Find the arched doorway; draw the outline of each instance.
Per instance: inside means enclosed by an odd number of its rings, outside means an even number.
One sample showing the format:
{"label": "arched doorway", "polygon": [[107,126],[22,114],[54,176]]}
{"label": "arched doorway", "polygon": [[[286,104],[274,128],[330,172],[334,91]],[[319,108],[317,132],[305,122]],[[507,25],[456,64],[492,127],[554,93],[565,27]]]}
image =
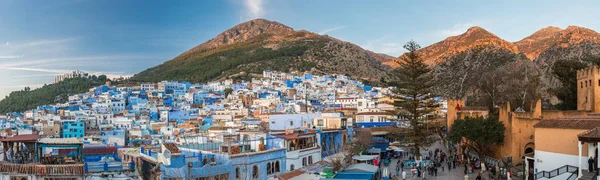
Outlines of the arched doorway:
{"label": "arched doorway", "polygon": [[534,158],[533,160],[534,154],[534,144],[531,142],[527,144],[526,143],[524,153],[524,157],[530,157],[528,158],[527,158],[525,163],[527,163],[528,171],[528,180],[533,180],[535,179],[535,175]]}
{"label": "arched doorway", "polygon": [[529,147],[525,149],[525,154],[533,153],[533,151],[534,153],[533,148]]}

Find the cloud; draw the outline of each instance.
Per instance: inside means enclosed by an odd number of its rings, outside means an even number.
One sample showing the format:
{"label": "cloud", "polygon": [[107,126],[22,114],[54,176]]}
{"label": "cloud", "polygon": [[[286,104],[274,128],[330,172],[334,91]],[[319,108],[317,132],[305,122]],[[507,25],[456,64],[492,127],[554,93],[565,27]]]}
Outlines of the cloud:
{"label": "cloud", "polygon": [[57,39],[47,40],[41,40],[29,42],[22,44],[16,46],[18,47],[29,47],[34,46],[49,45],[60,44],[70,42],[79,39],[79,37],[72,37],[70,38]]}
{"label": "cloud", "polygon": [[71,71],[69,70],[51,69],[39,68],[34,68],[16,67],[0,67],[0,69],[9,70],[26,71],[42,72],[49,73],[61,74],[66,73]]}
{"label": "cloud", "polygon": [[[17,77],[35,77],[46,76],[59,75],[72,72],[74,70],[60,69],[36,68],[11,67],[0,67],[0,69],[7,70],[27,71],[40,72],[47,73],[52,73],[50,74],[44,75],[18,76],[14,76]],[[127,74],[123,72],[108,72],[96,71],[80,70],[87,73],[91,75],[105,75],[109,78],[128,77],[130,77],[134,75],[132,74]]]}
{"label": "cloud", "polygon": [[41,87],[46,84],[28,84],[24,85],[0,85],[0,88],[19,88],[21,89],[25,87],[29,87],[33,89]]}
{"label": "cloud", "polygon": [[264,6],[264,0],[244,0],[244,4],[245,12],[246,12],[250,19],[260,18],[261,17],[265,14],[263,4]]}
{"label": "cloud", "polygon": [[344,26],[339,26],[337,27],[331,28],[324,30],[318,33],[322,35],[323,35],[328,33],[334,31],[338,30],[343,29],[346,27]]}
{"label": "cloud", "polygon": [[440,37],[444,37],[455,36],[463,33],[466,32],[469,28],[474,26],[474,24],[472,23],[458,23],[460,24],[455,24],[455,25],[448,29],[444,29],[437,32],[436,31],[436,35]]}
{"label": "cloud", "polygon": [[20,55],[8,55],[6,56],[0,56],[0,59],[14,59],[21,58],[24,56]]}
{"label": "cloud", "polygon": [[16,62],[0,63],[0,68],[15,67],[30,67],[36,65],[51,65],[56,64],[62,62],[71,62],[75,61],[76,62],[89,61],[112,60],[121,60],[142,59],[151,58],[151,56],[129,55],[115,55],[113,56],[93,56],[75,57],[57,58],[35,59],[28,59]]}

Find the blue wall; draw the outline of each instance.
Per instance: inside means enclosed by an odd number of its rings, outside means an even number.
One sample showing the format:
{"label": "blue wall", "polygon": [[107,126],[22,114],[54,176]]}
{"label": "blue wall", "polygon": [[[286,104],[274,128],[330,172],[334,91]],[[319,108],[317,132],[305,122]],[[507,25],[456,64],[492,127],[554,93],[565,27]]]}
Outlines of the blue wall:
{"label": "blue wall", "polygon": [[62,138],[68,138],[83,137],[85,134],[85,122],[82,120],[77,120],[75,121],[69,121],[63,122],[62,127],[61,139]]}
{"label": "blue wall", "polygon": [[[246,179],[251,179],[252,175],[252,168],[254,165],[258,165],[259,173],[259,179],[268,179],[269,176],[278,175],[287,172],[286,167],[286,152],[285,148],[280,150],[264,153],[254,153],[247,156],[243,155],[239,155],[232,157],[232,170],[235,174],[235,168],[240,168],[241,173],[245,174]],[[280,169],[279,173],[274,173],[270,175],[267,175],[267,163],[271,162],[275,162],[279,160],[279,165]]]}

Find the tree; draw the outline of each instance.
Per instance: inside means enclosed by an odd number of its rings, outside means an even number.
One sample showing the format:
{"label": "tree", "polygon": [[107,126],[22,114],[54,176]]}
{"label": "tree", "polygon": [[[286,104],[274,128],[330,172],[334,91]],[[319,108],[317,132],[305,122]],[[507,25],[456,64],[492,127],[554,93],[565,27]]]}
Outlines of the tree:
{"label": "tree", "polygon": [[571,60],[559,60],[554,63],[552,68],[552,72],[562,85],[561,87],[551,89],[550,92],[552,92],[556,97],[562,101],[557,107],[558,109],[567,110],[573,110],[577,109],[577,81],[576,72],[586,67],[586,64],[579,61]]}
{"label": "tree", "polygon": [[231,88],[225,88],[224,91],[226,99],[233,91],[233,89]]}
{"label": "tree", "polygon": [[356,137],[352,138],[351,142],[346,144],[343,148],[343,153],[344,157],[343,161],[340,161],[340,163],[344,162],[345,164],[349,164],[352,162],[352,158],[357,155],[359,155],[364,151],[371,145],[372,141],[372,134],[370,130],[370,129],[363,128],[356,131]]}
{"label": "tree", "polygon": [[450,141],[457,142],[457,143],[462,142],[466,140],[464,144],[466,148],[475,151],[482,158],[489,154],[492,147],[496,145],[503,145],[504,141],[504,134],[505,128],[503,123],[499,121],[496,117],[492,116],[487,118],[479,117],[467,117],[464,119],[459,119],[455,120],[453,124],[448,137]]}
{"label": "tree", "polygon": [[423,61],[417,51],[421,47],[414,41],[410,41],[403,46],[408,52],[404,55],[396,62],[400,65],[394,72],[398,79],[393,83],[397,86],[394,90],[395,98],[399,100],[394,102],[395,110],[395,114],[403,121],[407,121],[410,126],[406,129],[401,129],[394,134],[404,134],[406,138],[402,139],[405,143],[410,144],[414,155],[419,158],[421,149],[429,147],[436,140],[431,135],[427,128],[427,123],[433,118],[431,114],[439,105],[433,99],[431,91],[434,84],[430,75],[431,69]]}
{"label": "tree", "polygon": [[100,75],[99,74],[98,79],[100,82],[105,82],[107,80],[107,76],[105,75]]}

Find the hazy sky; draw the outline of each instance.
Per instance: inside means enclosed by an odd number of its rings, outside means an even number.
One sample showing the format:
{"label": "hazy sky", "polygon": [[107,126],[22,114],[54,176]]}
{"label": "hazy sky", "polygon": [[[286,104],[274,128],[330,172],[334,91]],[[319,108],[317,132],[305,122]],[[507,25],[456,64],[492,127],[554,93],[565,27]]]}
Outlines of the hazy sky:
{"label": "hazy sky", "polygon": [[331,36],[354,43],[373,51],[397,56],[403,53],[401,45],[412,39],[424,46],[437,42],[448,36],[460,34],[473,25],[480,26],[509,41],[517,41],[544,27],[557,26],[564,29],[569,25],[578,25],[600,31],[600,4],[596,1],[555,1],[551,0],[537,1],[409,1],[307,0],[241,0],[141,1],[104,0],[100,1],[77,0],[43,1],[0,0],[0,99],[13,90],[21,89],[25,86],[37,87],[46,83],[52,83],[55,75],[78,69],[91,73],[115,75],[130,75],[161,63],[213,37],[223,31],[241,22],[256,18],[274,20],[296,29],[303,29]]}

